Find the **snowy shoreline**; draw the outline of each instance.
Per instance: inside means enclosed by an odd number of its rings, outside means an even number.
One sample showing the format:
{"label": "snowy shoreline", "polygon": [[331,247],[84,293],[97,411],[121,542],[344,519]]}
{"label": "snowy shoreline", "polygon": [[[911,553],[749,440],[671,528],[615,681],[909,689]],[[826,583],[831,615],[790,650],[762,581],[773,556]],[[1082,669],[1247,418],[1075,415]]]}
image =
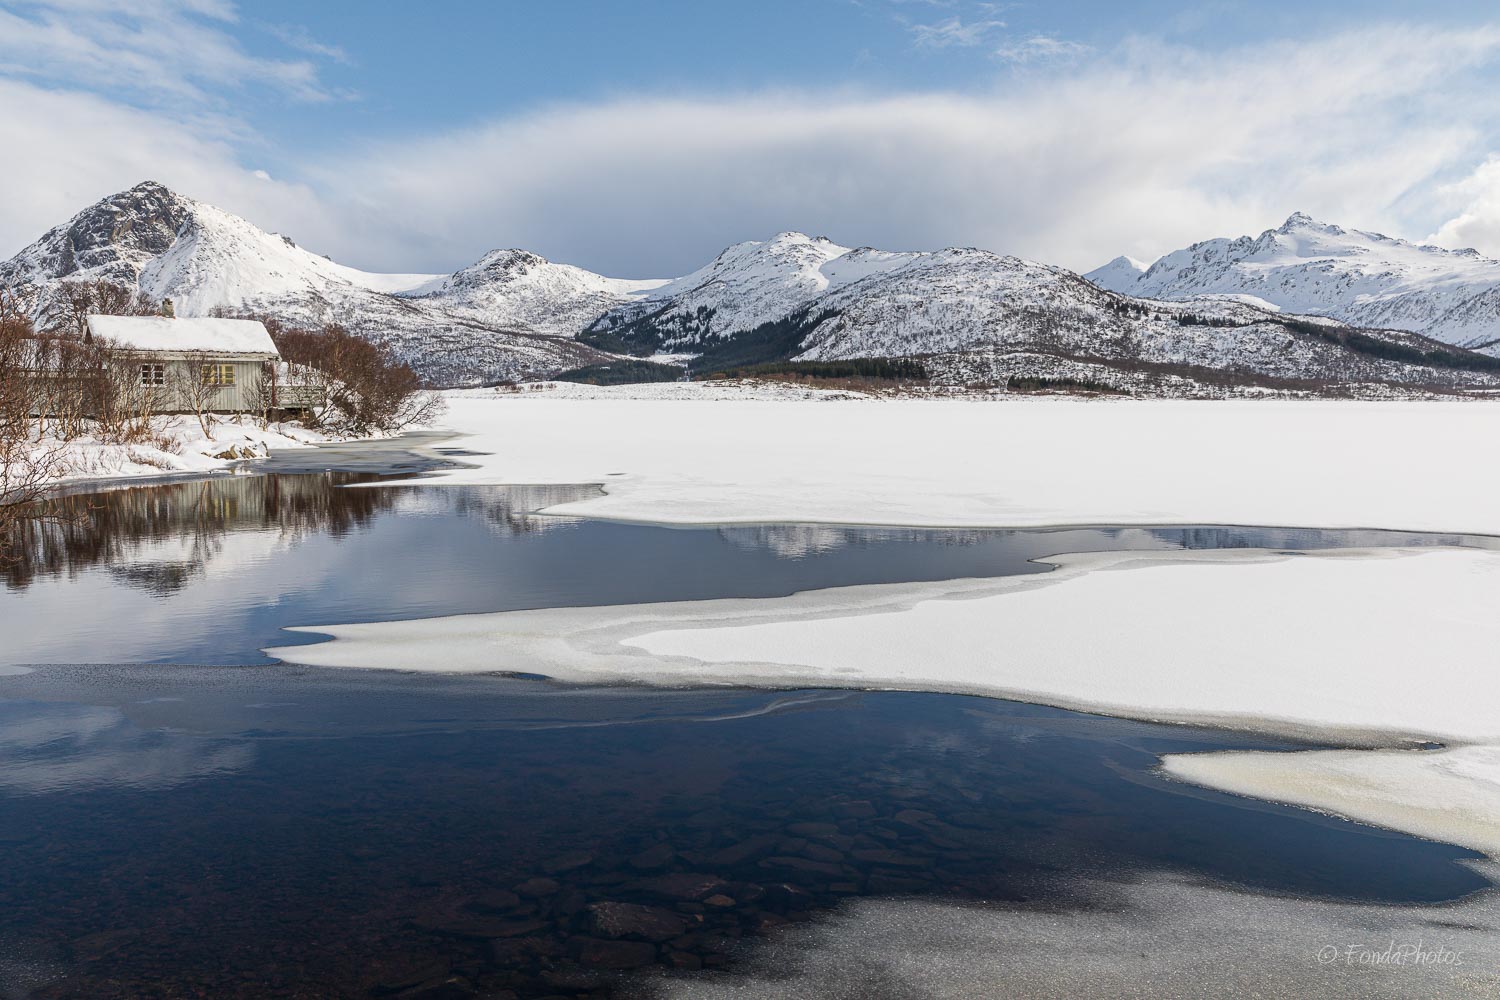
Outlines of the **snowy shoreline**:
{"label": "snowy shoreline", "polygon": [[213,440],[205,436],[195,417],[177,415],[152,417],[149,439],[128,443],[106,442],[88,435],[64,441],[45,436],[36,449],[57,449],[64,474],[52,481],[59,493],[86,492],[88,487],[145,485],[232,473],[240,463],[267,457],[271,450],[310,448],[322,444],[371,439],[351,438],[289,422],[262,424],[243,416],[217,418],[212,426]]}

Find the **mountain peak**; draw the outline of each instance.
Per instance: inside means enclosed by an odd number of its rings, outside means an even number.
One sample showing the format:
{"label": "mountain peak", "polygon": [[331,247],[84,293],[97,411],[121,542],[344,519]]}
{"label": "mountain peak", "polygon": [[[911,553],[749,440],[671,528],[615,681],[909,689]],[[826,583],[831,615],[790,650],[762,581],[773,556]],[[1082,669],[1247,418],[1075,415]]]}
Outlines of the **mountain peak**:
{"label": "mountain peak", "polygon": [[490,269],[494,270],[536,266],[549,263],[546,259],[532,252],[517,248],[491,249],[475,264],[463,270]]}
{"label": "mountain peak", "polygon": [[1150,267],[1149,263],[1124,255],[1120,255],[1103,265],[1083,275],[1084,278],[1103,288],[1118,292],[1127,292]]}
{"label": "mountain peak", "polygon": [[[1283,224],[1276,232],[1286,235],[1299,232],[1321,234],[1331,236],[1345,236],[1350,232],[1339,225],[1321,222],[1302,212],[1298,211],[1291,214]],[[1366,234],[1384,240],[1390,239],[1377,234]]]}
{"label": "mountain peak", "polygon": [[120,192],[121,195],[162,194],[171,195],[175,193],[158,181],[147,179],[137,183],[124,191]]}

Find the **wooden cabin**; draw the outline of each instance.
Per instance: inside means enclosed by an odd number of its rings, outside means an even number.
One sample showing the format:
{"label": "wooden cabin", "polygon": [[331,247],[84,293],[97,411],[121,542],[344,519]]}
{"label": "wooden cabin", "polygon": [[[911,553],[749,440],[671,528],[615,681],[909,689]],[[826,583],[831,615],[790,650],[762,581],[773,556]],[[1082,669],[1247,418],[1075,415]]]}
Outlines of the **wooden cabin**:
{"label": "wooden cabin", "polygon": [[128,369],[117,376],[118,381],[152,397],[152,410],[164,413],[197,411],[224,413],[274,411],[278,414],[315,412],[327,402],[323,388],[292,376],[297,369],[282,362],[277,348],[262,323],[254,320],[207,317],[180,318],[166,314],[155,316],[90,315],[87,320],[90,341],[111,347],[111,365]]}

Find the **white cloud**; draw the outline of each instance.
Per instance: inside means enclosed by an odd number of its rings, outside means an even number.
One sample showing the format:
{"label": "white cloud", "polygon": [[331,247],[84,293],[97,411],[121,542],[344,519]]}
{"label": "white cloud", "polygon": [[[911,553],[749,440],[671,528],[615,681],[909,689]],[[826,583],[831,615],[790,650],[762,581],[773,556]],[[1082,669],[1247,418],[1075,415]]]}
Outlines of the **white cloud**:
{"label": "white cloud", "polygon": [[1008,62],[1026,64],[1041,61],[1076,58],[1090,51],[1090,47],[1081,43],[1056,38],[1048,35],[1035,34],[1020,40],[1010,41],[996,49],[994,55]]}
{"label": "white cloud", "polygon": [[908,27],[918,46],[926,48],[970,47],[980,45],[990,36],[1006,27],[1005,21],[991,19],[965,22],[957,15],[931,24],[913,24]]}
{"label": "white cloud", "polygon": [[330,251],[360,248],[368,265],[406,268],[456,265],[495,245],[516,245],[614,273],[640,275],[681,273],[730,242],[792,228],[897,249],[972,244],[1085,269],[1122,252],[1147,259],[1206,235],[1258,232],[1297,209],[1365,228],[1409,230],[1398,204],[1476,146],[1477,130],[1492,111],[1482,88],[1456,98],[1466,77],[1500,51],[1500,30],[1443,31],[1397,26],[1213,53],[1136,40],[1057,72],[1036,71],[989,95],[788,92],[708,98],[635,98],[554,108],[440,135],[373,146],[319,165],[314,174],[350,231],[330,235]]}
{"label": "white cloud", "polygon": [[[215,88],[259,84],[304,100],[326,100],[334,95],[320,82],[315,64],[304,59],[284,60],[251,55],[238,42],[232,30],[237,17],[233,5],[215,0],[132,0],[106,3],[101,0],[23,0],[8,11],[0,8],[0,61],[7,75],[25,76],[39,81],[95,88],[155,102],[207,104],[213,102]],[[311,52],[309,38],[299,49]]]}
{"label": "white cloud", "polygon": [[0,258],[4,258],[100,198],[147,179],[157,180],[179,191],[242,213],[269,228],[293,231],[307,225],[326,233],[338,230],[310,188],[259,178],[239,163],[240,133],[233,122],[201,117],[181,118],[158,112],[133,109],[90,95],[50,90],[27,83],[0,79],[0,102],[6,147],[28,153],[0,157],[0,192],[25,192],[24,197],[0,199]]}
{"label": "white cloud", "polygon": [[352,60],[342,47],[322,42],[315,38],[303,27],[296,25],[266,23],[261,26],[266,32],[292,48],[311,55],[327,58],[345,65],[351,64]]}
{"label": "white cloud", "polygon": [[1482,248],[1492,255],[1500,256],[1500,156],[1492,154],[1470,174],[1457,182],[1439,188],[1436,196],[1457,213],[1428,237],[1429,242],[1454,249],[1470,247]]}

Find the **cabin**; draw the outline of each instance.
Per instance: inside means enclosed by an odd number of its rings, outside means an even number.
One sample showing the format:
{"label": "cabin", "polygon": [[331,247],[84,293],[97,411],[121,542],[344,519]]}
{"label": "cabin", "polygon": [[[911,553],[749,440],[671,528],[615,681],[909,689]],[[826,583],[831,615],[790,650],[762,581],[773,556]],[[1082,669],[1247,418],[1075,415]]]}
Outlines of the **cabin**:
{"label": "cabin", "polygon": [[167,306],[162,315],[146,316],[91,315],[87,318],[88,340],[110,346],[110,365],[116,369],[115,383],[135,396],[149,396],[154,412],[273,413],[278,416],[313,413],[326,404],[326,393],[297,367],[284,363],[264,324],[255,320],[208,317],[176,318]]}

